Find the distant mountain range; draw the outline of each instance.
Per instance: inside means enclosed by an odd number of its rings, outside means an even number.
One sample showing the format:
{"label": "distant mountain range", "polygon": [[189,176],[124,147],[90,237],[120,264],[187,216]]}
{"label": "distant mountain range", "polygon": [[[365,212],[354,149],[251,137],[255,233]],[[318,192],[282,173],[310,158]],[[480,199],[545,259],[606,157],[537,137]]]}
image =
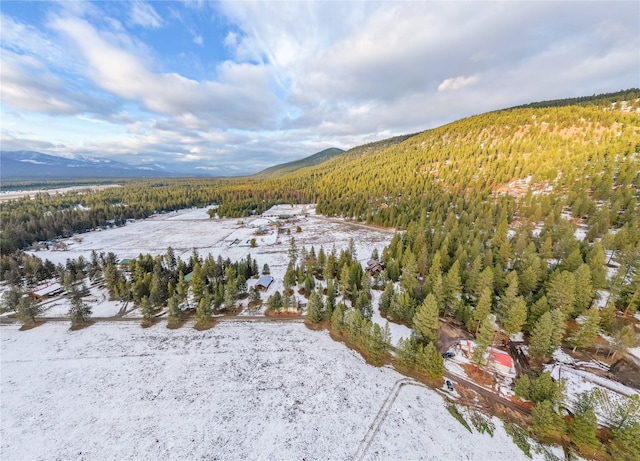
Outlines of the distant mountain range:
{"label": "distant mountain range", "polygon": [[161,165],[154,165],[136,166],[112,160],[85,156],[75,156],[70,158],[50,155],[32,151],[0,151],[0,181],[60,180],[98,178],[117,178],[177,176]]}
{"label": "distant mountain range", "polygon": [[[133,165],[108,159],[77,155],[69,157],[56,156],[33,151],[26,151],[0,151],[0,181],[48,181],[115,178],[143,178],[193,176],[201,177],[210,176],[210,174],[188,170],[176,170],[175,167],[162,164]],[[274,166],[257,173],[259,177],[273,177],[292,172],[308,166],[315,166],[343,153],[342,149],[330,148],[302,159]]]}

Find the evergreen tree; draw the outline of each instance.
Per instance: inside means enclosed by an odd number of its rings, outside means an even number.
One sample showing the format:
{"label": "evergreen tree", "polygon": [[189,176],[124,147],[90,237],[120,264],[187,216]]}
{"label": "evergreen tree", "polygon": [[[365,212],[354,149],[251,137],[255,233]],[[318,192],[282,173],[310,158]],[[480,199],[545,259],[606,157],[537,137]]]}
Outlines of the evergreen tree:
{"label": "evergreen tree", "polygon": [[545,401],[549,401],[554,405],[558,404],[564,399],[565,385],[563,380],[558,381],[554,381],[550,373],[548,372],[543,372],[538,378],[533,381],[530,394],[531,400],[536,403],[539,403]]}
{"label": "evergreen tree", "polygon": [[481,322],[489,315],[491,311],[492,291],[489,287],[485,287],[475,308],[472,313],[469,328],[470,331],[474,331],[477,336]]}
{"label": "evergreen tree", "polygon": [[[592,454],[599,449],[601,445],[597,437],[597,430],[598,428],[596,415],[592,405],[575,405],[576,409],[573,419],[569,422],[568,429],[568,434],[575,445],[584,453]],[[585,394],[584,392],[581,396]]]}
{"label": "evergreen tree", "polygon": [[73,288],[72,287],[70,294],[70,308],[68,315],[71,321],[71,327],[74,328],[82,325],[86,323],[89,319],[91,314],[91,310],[90,306],[83,301],[80,292]]}
{"label": "evergreen tree", "polygon": [[481,323],[478,333],[476,337],[475,346],[472,357],[473,362],[480,367],[484,362],[484,356],[489,346],[493,344],[495,332],[494,323],[490,315],[488,315]]}
{"label": "evergreen tree", "polygon": [[578,316],[585,311],[590,306],[595,294],[593,287],[591,273],[589,266],[587,264],[583,264],[574,272],[575,280],[575,312]]}
{"label": "evergreen tree", "polygon": [[151,324],[153,320],[153,316],[154,310],[153,305],[150,299],[145,296],[140,302],[140,309],[142,316],[142,325],[147,326]]}
{"label": "evergreen tree", "polygon": [[507,309],[506,316],[504,323],[504,328],[508,336],[509,335],[520,332],[526,321],[527,315],[527,306],[525,300],[521,296],[517,296],[512,305]]}
{"label": "evergreen tree", "polygon": [[548,353],[552,353],[556,349],[561,346],[566,330],[566,322],[564,313],[559,309],[554,309],[550,311],[553,326],[550,345],[551,349]]}
{"label": "evergreen tree", "polygon": [[188,304],[187,298],[189,286],[189,282],[185,281],[184,275],[182,271],[179,271],[178,282],[176,289],[176,291],[178,298],[178,303],[181,304],[185,302]]}
{"label": "evergreen tree", "polygon": [[180,305],[180,299],[178,294],[175,294],[170,297],[168,301],[167,316],[169,325],[173,325],[180,321],[181,314]]}
{"label": "evergreen tree", "polygon": [[528,331],[532,331],[534,326],[541,317],[545,313],[549,312],[549,308],[546,296],[543,296],[534,303],[531,307],[530,312],[527,318],[527,323]]}
{"label": "evergreen tree", "polygon": [[419,343],[417,339],[413,335],[408,339],[401,339],[398,343],[397,348],[397,357],[398,363],[403,370],[407,371],[411,371],[415,366],[417,358],[417,352],[419,347]]}
{"label": "evergreen tree", "polygon": [[545,400],[536,405],[532,410],[530,419],[532,427],[535,433],[541,437],[562,436],[565,431],[565,420],[555,410],[552,402]]}
{"label": "evergreen tree", "polygon": [[426,374],[430,379],[441,379],[444,374],[444,364],[442,356],[437,351],[433,343],[431,342],[425,346],[419,345],[417,349],[416,358],[416,366],[418,370]]}
{"label": "evergreen tree", "polygon": [[212,320],[212,311],[211,300],[208,292],[204,292],[206,293],[201,297],[195,312],[196,326],[204,326]]}
{"label": "evergreen tree", "polygon": [[332,278],[327,281],[326,296],[326,310],[329,320],[332,315],[335,307],[336,292],[334,282]]}
{"label": "evergreen tree", "polygon": [[315,291],[312,291],[309,297],[307,308],[306,319],[305,321],[312,324],[317,324],[321,322],[323,317],[323,305],[321,296]]}
{"label": "evergreen tree", "polygon": [[640,459],[640,422],[635,422],[619,428],[613,428],[611,431],[612,435],[612,439],[609,450],[614,459],[619,460],[636,460]]}
{"label": "evergreen tree", "polygon": [[364,318],[371,319],[373,312],[372,306],[369,297],[365,291],[360,291],[356,299],[355,308],[359,310]]}
{"label": "evergreen tree", "polygon": [[518,296],[518,279],[517,274],[514,270],[508,274],[507,279],[507,287],[503,293],[498,304],[497,314],[498,318],[501,322],[504,322],[508,311],[515,303]]}
{"label": "evergreen tree", "polygon": [[439,311],[434,294],[429,294],[421,305],[417,309],[413,318],[413,327],[417,334],[426,342],[432,342],[437,340],[440,326]]}
{"label": "evergreen tree", "polygon": [[529,400],[530,396],[531,382],[529,377],[527,374],[523,374],[520,378],[518,378],[515,384],[514,391],[516,396],[522,399]]}
{"label": "evergreen tree", "polygon": [[462,285],[460,275],[460,266],[458,260],[456,260],[447,273],[443,281],[444,295],[444,305],[445,313],[451,315],[455,313],[461,301],[462,289]]}
{"label": "evergreen tree", "polygon": [[570,343],[574,346],[573,350],[575,351],[578,347],[583,348],[593,345],[594,340],[598,337],[600,321],[600,310],[595,306],[589,309],[588,309],[578,330],[570,339]]}
{"label": "evergreen tree", "polygon": [[18,319],[23,325],[27,325],[36,323],[36,318],[41,312],[41,307],[37,304],[33,298],[27,296],[23,296],[18,299],[15,309],[16,315]]}
{"label": "evergreen tree", "polygon": [[552,338],[554,329],[552,317],[550,312],[545,312],[540,318],[535,325],[531,338],[529,348],[529,352],[532,358],[539,359],[543,359],[549,354],[552,349]]}
{"label": "evergreen tree", "polygon": [[338,303],[333,312],[331,316],[331,331],[336,334],[341,334],[343,329],[344,313],[344,306],[342,303]]}
{"label": "evergreen tree", "polygon": [[262,270],[262,274],[265,275],[269,275],[270,273],[270,268],[268,264],[266,263],[265,263]]}
{"label": "evergreen tree", "polygon": [[575,294],[576,290],[575,285],[575,279],[574,274],[568,271],[563,271],[552,277],[547,288],[547,297],[550,307],[560,309],[567,319],[573,312],[575,303]]}
{"label": "evergreen tree", "polygon": [[191,289],[195,303],[199,303],[202,298],[205,294],[207,287],[207,282],[206,277],[201,267],[200,263],[196,263],[193,268],[191,275],[190,283]]}

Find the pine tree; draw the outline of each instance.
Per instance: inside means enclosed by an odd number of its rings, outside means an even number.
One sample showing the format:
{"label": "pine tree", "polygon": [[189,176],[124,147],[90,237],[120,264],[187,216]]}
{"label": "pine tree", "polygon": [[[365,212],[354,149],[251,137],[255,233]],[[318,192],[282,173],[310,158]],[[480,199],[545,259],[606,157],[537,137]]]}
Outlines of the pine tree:
{"label": "pine tree", "polygon": [[175,294],[169,298],[167,311],[168,325],[174,325],[180,321],[181,311],[179,307],[180,303],[179,295]]}
{"label": "pine tree", "polygon": [[338,303],[332,313],[331,318],[331,331],[336,334],[341,334],[343,329],[344,315],[344,306],[342,303]]}
{"label": "pine tree", "polygon": [[573,312],[575,303],[575,279],[574,274],[568,271],[564,271],[559,273],[558,273],[551,279],[547,288],[547,297],[550,307],[560,309],[567,319]]}
{"label": "pine tree", "polygon": [[598,338],[600,321],[600,310],[595,306],[589,309],[588,309],[584,317],[583,321],[578,330],[570,339],[570,343],[574,346],[573,351],[575,351],[578,347],[583,348],[591,346],[596,338]]}
{"label": "pine tree", "polygon": [[36,318],[41,312],[41,307],[31,297],[23,296],[18,299],[17,304],[15,309],[17,318],[23,325],[27,325],[36,323]]}
{"label": "pine tree", "polygon": [[590,306],[595,294],[593,287],[591,273],[589,266],[587,264],[583,264],[574,272],[575,280],[575,313],[578,315],[585,311]]}
{"label": "pine tree", "polygon": [[196,327],[204,326],[212,320],[212,310],[210,297],[207,291],[202,297],[201,297],[195,312],[196,322]]}
{"label": "pine tree", "polygon": [[202,270],[201,265],[197,262],[193,268],[191,276],[190,283],[191,289],[195,303],[199,303],[201,299],[205,294],[207,283],[206,277]]}
{"label": "pine tree", "polygon": [[587,409],[576,413],[568,426],[568,434],[570,437],[572,442],[584,453],[592,454],[599,449],[601,445],[597,437],[597,431],[598,427],[597,422],[597,418],[592,407]]}
{"label": "pine tree", "polygon": [[613,428],[611,431],[613,437],[611,443],[609,450],[615,460],[636,460],[640,459],[640,422],[635,422],[619,428]]}
{"label": "pine tree", "polygon": [[176,288],[176,292],[178,296],[178,303],[181,304],[185,302],[188,304],[187,298],[189,286],[189,282],[185,281],[184,275],[182,271],[179,272],[178,283]]}
{"label": "pine tree", "polygon": [[503,293],[498,304],[497,314],[498,318],[501,322],[504,322],[508,311],[515,303],[518,296],[518,279],[517,274],[514,270],[508,274],[507,279],[507,287]]}
{"label": "pine tree", "polygon": [[437,351],[433,343],[429,342],[426,346],[418,345],[416,355],[416,368],[421,372],[426,374],[430,379],[441,379],[444,374],[444,364],[442,356]]}
{"label": "pine tree", "polygon": [[313,291],[309,297],[307,308],[306,319],[305,321],[312,324],[317,324],[321,322],[323,317],[323,305],[321,297],[316,291]]}
{"label": "pine tree", "polygon": [[444,308],[446,313],[451,314],[455,313],[461,301],[462,285],[460,275],[459,262],[456,260],[453,264],[443,280],[444,296]]}
{"label": "pine tree", "polygon": [[439,311],[434,294],[429,294],[421,305],[417,309],[413,318],[413,323],[414,331],[416,331],[425,342],[432,342],[437,340],[440,326]]}
{"label": "pine tree", "polygon": [[428,376],[432,379],[441,379],[444,375],[444,362],[443,358],[436,348],[434,343],[429,343],[424,349],[425,355],[427,359],[427,363],[426,370]]}
{"label": "pine tree", "polygon": [[398,342],[397,349],[397,357],[398,363],[402,369],[407,372],[413,370],[415,366],[417,357],[417,351],[419,347],[419,343],[417,339],[413,335],[408,339],[402,339]]}
{"label": "pine tree", "polygon": [[534,327],[529,346],[529,352],[531,356],[536,359],[542,359],[547,356],[552,348],[551,346],[552,342],[553,330],[554,330],[552,317],[550,312],[545,312],[540,318]]}
{"label": "pine tree", "polygon": [[268,264],[266,263],[265,263],[262,270],[262,274],[265,275],[269,275],[270,273],[270,268]]}
{"label": "pine tree", "polygon": [[566,322],[564,313],[559,309],[554,309],[550,311],[553,326],[550,345],[551,349],[548,353],[552,353],[556,349],[561,346],[566,330]]}
{"label": "pine tree", "polygon": [[531,412],[531,424],[533,429],[536,434],[542,437],[548,437],[556,435],[563,435],[565,431],[565,420],[555,410],[552,402],[545,400],[534,407]]}
{"label": "pine tree", "polygon": [[148,326],[152,323],[154,310],[153,305],[150,299],[145,296],[140,302],[140,309],[142,316],[142,326]]}
{"label": "pine tree", "polygon": [[495,333],[494,322],[489,314],[481,323],[475,342],[475,346],[472,357],[473,362],[477,364],[478,366],[484,364],[484,356],[489,346],[493,343]]}
{"label": "pine tree", "polygon": [[510,335],[521,331],[523,325],[525,324],[527,316],[527,307],[526,303],[522,297],[518,296],[514,301],[514,303],[507,309],[506,316],[504,323],[504,328],[507,334]]}
{"label": "pine tree", "polygon": [[529,377],[527,374],[523,374],[520,378],[518,378],[515,384],[514,391],[516,396],[522,399],[529,400],[530,396],[531,382]]}
{"label": "pine tree", "polygon": [[86,323],[89,319],[91,314],[91,310],[90,306],[83,301],[80,292],[73,288],[72,287],[70,295],[70,309],[68,313],[69,317],[71,321],[71,327],[74,328],[82,325]]}
{"label": "pine tree", "polygon": [[470,326],[469,330],[474,331],[477,336],[478,330],[482,321],[489,315],[491,311],[492,297],[492,291],[489,287],[485,287],[483,290],[477,305],[473,311],[471,317]]}
{"label": "pine tree", "polygon": [[550,373],[548,372],[543,372],[538,378],[533,381],[531,388],[530,397],[533,402],[538,403],[545,401],[549,401],[554,405],[558,404],[564,399],[565,385],[564,380],[554,381]]}
{"label": "pine tree", "polygon": [[361,291],[358,295],[356,299],[355,308],[359,310],[362,314],[364,318],[371,319],[373,312],[372,306],[369,297],[365,291]]}

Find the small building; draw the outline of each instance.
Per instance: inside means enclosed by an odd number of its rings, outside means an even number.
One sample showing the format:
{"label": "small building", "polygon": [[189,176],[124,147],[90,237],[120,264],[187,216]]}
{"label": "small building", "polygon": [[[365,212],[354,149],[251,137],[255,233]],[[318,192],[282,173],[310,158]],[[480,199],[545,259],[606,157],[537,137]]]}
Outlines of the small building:
{"label": "small building", "polygon": [[39,301],[47,298],[53,296],[60,294],[63,290],[63,288],[60,284],[56,282],[29,293],[29,296]]}
{"label": "small building", "polygon": [[127,267],[130,265],[133,260],[132,258],[122,258],[118,263],[120,266]]}
{"label": "small building", "polygon": [[187,282],[190,282],[192,277],[193,272],[190,272],[184,276],[184,280]]}
{"label": "small building", "polygon": [[[516,373],[512,357],[508,352],[491,347],[490,346],[485,354],[485,359],[487,362],[487,368],[505,376],[515,376]],[[469,359],[472,355],[475,348],[475,342],[468,340],[461,340],[459,344],[462,351]]]}
{"label": "small building", "polygon": [[273,283],[274,279],[271,275],[264,275],[260,277],[255,286],[259,289],[263,291],[266,291],[270,286]]}
{"label": "small building", "polygon": [[383,268],[382,264],[378,261],[373,259],[369,259],[367,263],[365,270],[371,274],[375,273],[380,272],[384,269]]}

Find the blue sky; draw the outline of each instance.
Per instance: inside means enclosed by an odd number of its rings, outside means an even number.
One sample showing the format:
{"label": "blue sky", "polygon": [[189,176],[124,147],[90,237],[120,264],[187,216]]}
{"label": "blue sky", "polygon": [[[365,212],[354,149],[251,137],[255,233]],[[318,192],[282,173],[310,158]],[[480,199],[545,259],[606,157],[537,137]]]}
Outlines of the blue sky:
{"label": "blue sky", "polygon": [[56,155],[84,154],[137,164],[160,162],[180,170],[216,174],[248,174],[275,164],[302,158],[329,147],[346,148],[400,134],[416,132],[474,114],[538,100],[589,95],[640,86],[640,4],[636,2],[317,2],[103,1],[15,2],[2,0],[0,39],[1,142],[3,150],[33,150]]}

